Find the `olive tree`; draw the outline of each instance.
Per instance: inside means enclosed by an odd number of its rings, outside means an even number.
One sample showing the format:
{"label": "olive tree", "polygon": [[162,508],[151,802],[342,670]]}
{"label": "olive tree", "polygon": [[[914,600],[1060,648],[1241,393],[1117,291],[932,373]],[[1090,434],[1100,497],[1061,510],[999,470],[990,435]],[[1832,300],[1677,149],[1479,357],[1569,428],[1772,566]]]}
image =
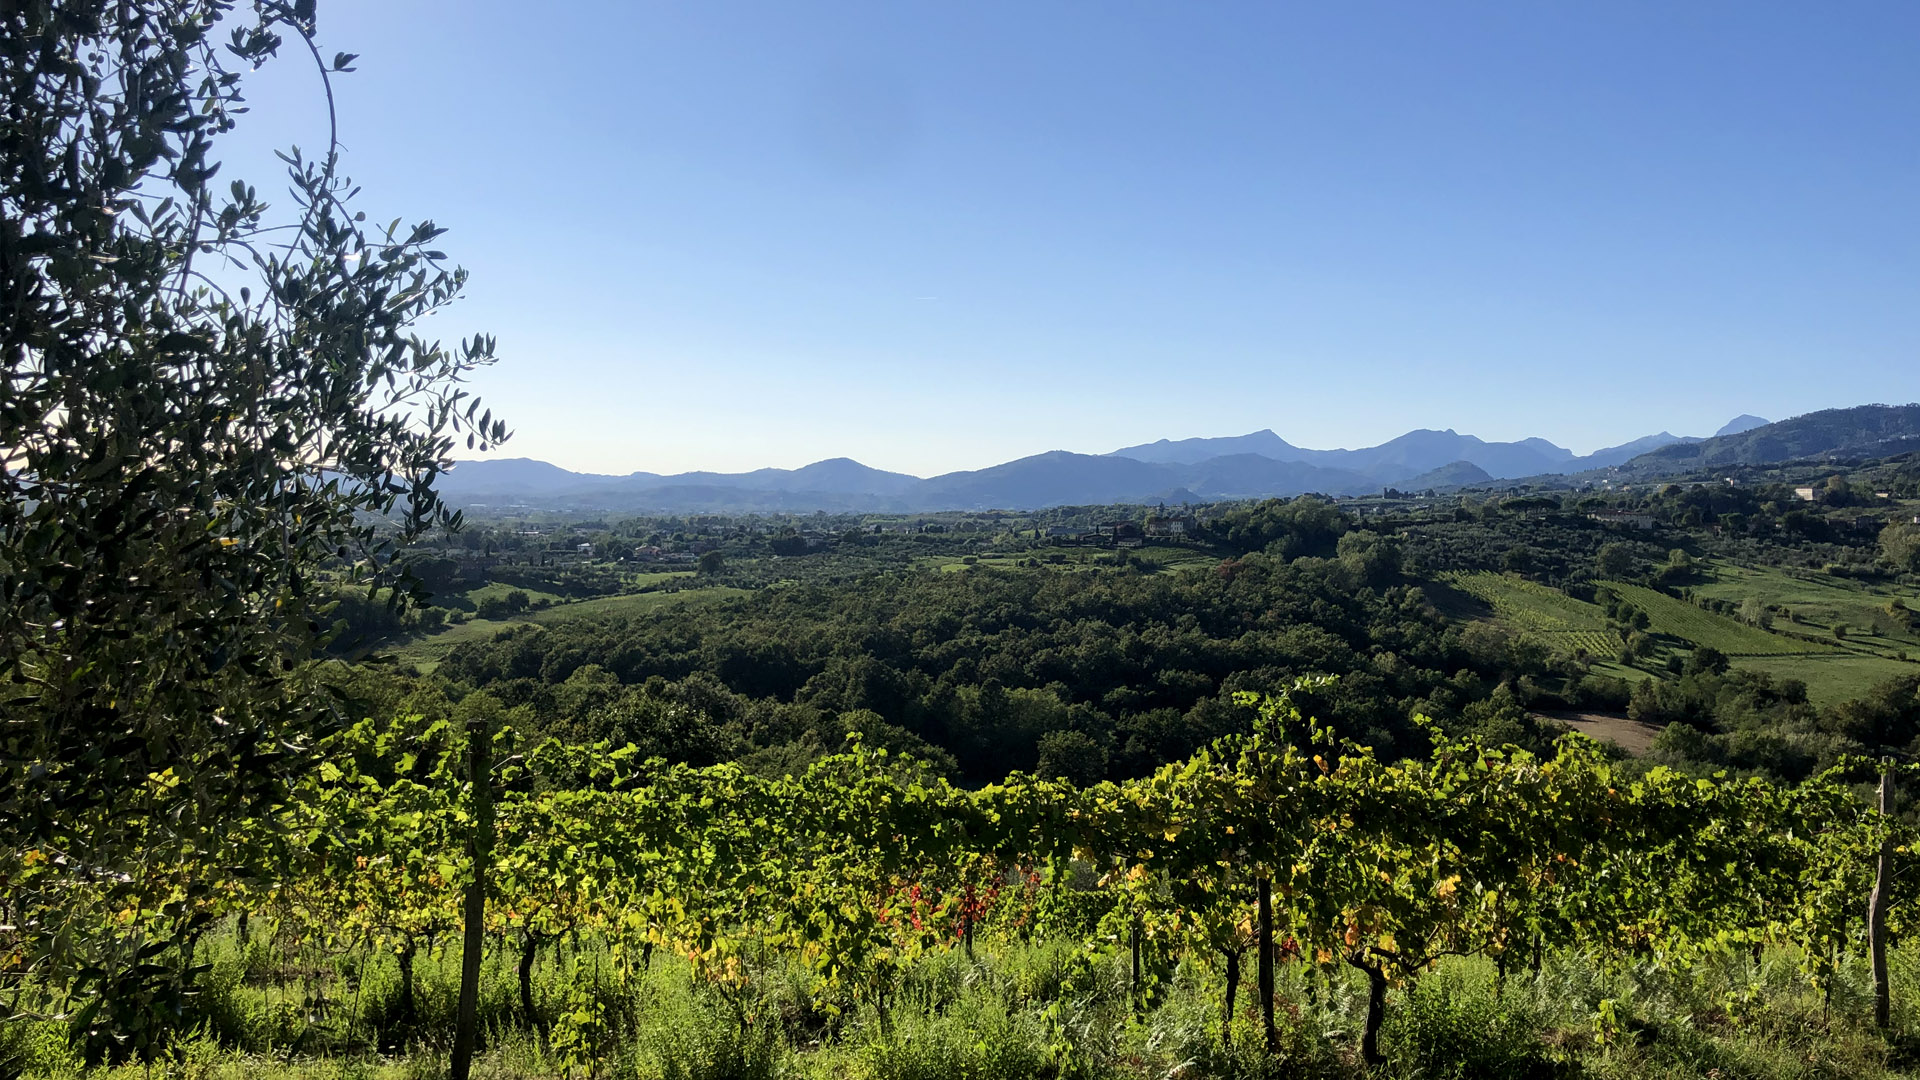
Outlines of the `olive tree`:
{"label": "olive tree", "polygon": [[456,299],[466,279],[432,243],[443,231],[430,222],[374,226],[357,210],[332,140],[320,154],[285,153],[288,197],[277,203],[222,171],[215,149],[244,114],[240,74],[286,51],[315,66],[332,115],[332,73],[350,69],[352,56],[318,51],[312,0],[25,0],[0,7],[0,453],[0,1011],[67,1015],[79,1029],[133,1048],[179,1003],[191,941],[225,896],[269,862],[276,799],[333,719],[315,670],[331,594],[349,587],[408,603],[407,544],[428,530],[459,525],[433,488],[458,440],[482,449],[507,434],[461,384],[494,354],[489,337],[445,345],[416,334],[418,320]]}

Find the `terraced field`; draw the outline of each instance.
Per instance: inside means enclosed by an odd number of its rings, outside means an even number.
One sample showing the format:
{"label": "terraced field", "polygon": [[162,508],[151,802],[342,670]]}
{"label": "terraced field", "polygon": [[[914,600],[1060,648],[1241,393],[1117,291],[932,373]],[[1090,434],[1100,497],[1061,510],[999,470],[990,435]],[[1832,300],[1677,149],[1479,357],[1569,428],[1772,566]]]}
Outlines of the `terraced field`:
{"label": "terraced field", "polygon": [[1582,651],[1594,656],[1607,657],[1619,652],[1620,640],[1608,630],[1602,608],[1569,596],[1557,590],[1519,578],[1488,571],[1448,575],[1448,583],[1493,607],[1501,621],[1526,635],[1534,637],[1559,651],[1571,654]]}
{"label": "terraced field", "polygon": [[1646,587],[1611,581],[1596,581],[1594,585],[1606,587],[1648,614],[1652,631],[1718,650],[1730,657],[1757,657],[1836,653],[1836,648],[1829,644],[1765,630],[1704,610],[1686,601]]}

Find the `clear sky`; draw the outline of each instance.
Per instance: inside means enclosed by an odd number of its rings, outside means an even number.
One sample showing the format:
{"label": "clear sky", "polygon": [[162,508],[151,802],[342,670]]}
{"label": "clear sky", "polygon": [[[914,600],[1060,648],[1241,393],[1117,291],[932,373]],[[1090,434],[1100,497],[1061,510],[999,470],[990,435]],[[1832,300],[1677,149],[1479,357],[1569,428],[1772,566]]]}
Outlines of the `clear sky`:
{"label": "clear sky", "polygon": [[[1367,446],[1415,427],[1448,427],[1494,440],[1540,435],[1583,452],[1659,430],[1704,435],[1742,411],[1775,419],[1830,406],[1920,400],[1920,3],[1880,2],[1331,3],[1125,2],[525,2],[320,0],[322,46],[363,57],[337,84],[347,164],[372,219],[431,217],[451,230],[442,245],[474,274],[468,301],[434,320],[442,336],[493,331],[504,359],[477,386],[517,432],[504,452],[596,472],[791,467],[834,455],[924,476],[1058,448],[1101,453],[1132,442],[1271,429],[1304,447]],[[255,113],[227,151],[228,171],[278,191],[265,145],[322,143],[323,113],[312,74],[287,59],[253,77]]]}

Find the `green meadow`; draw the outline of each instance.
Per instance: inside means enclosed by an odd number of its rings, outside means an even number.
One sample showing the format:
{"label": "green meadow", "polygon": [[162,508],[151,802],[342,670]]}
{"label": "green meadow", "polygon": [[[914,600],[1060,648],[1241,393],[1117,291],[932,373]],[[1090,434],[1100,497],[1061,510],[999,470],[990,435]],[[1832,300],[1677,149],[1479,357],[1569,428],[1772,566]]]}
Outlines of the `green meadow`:
{"label": "green meadow", "polygon": [[[502,620],[473,618],[462,624],[448,626],[434,633],[413,637],[393,649],[394,658],[429,673],[453,647],[464,643],[490,640],[500,630],[527,623],[547,625],[591,617],[635,615],[681,605],[692,606],[708,604],[730,598],[749,595],[749,590],[718,586],[677,592],[643,592],[556,603],[549,607]],[[656,577],[688,576],[663,574]],[[526,590],[532,597],[535,590]]]}

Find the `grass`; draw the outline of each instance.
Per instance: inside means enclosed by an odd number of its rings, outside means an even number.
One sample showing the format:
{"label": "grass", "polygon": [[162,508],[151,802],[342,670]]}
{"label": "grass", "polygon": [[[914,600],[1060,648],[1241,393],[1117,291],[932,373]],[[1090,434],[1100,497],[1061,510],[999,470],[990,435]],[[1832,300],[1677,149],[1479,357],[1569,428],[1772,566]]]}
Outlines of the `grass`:
{"label": "grass", "polygon": [[[749,590],[717,586],[695,590],[625,594],[557,604],[543,610],[531,611],[513,619],[495,620],[473,618],[462,624],[448,626],[435,633],[410,639],[391,650],[397,659],[429,673],[453,647],[464,643],[490,640],[499,630],[524,623],[552,624],[581,618],[636,614],[679,605],[700,605],[749,594]],[[656,575],[666,577],[685,575]]]}
{"label": "grass", "polygon": [[[1857,955],[1842,962],[1829,994],[1814,984],[1788,949],[1712,954],[1691,968],[1602,962],[1580,953],[1553,954],[1536,970],[1501,974],[1484,958],[1454,958],[1389,996],[1382,1044],[1390,1064],[1371,1073],[1357,1059],[1357,1031],[1365,1006],[1364,983],[1346,966],[1279,965],[1275,999],[1279,1053],[1264,1052],[1252,971],[1244,972],[1229,1041],[1222,1038],[1223,970],[1212,954],[1147,951],[1151,989],[1137,1011],[1130,994],[1127,956],[1068,940],[981,938],[974,956],[939,948],[904,961],[880,1012],[869,997],[812,988],[810,971],[771,953],[746,953],[739,983],[701,983],[683,959],[661,952],[647,967],[618,967],[595,938],[544,948],[531,979],[535,1011],[552,1038],[533,1035],[521,1010],[509,942],[491,943],[478,999],[486,1042],[473,1074],[479,1080],[590,1075],[620,1080],[1066,1080],[1249,1080],[1286,1076],[1334,1080],[1488,1080],[1743,1077],[1795,1080],[1911,1077],[1911,1050],[1920,1036],[1920,954],[1911,946],[1894,949],[1894,1031],[1883,1035],[1868,1024],[1867,965]],[[47,1080],[421,1080],[444,1075],[458,969],[457,947],[422,953],[416,962],[418,1015],[410,1026],[398,1020],[396,963],[384,951],[325,952],[257,923],[254,937],[242,944],[230,926],[207,936],[202,957],[210,964],[185,1024],[153,1064],[86,1069],[54,1022],[15,1022],[0,1029],[0,1056]]]}
{"label": "grass", "polygon": [[1648,613],[1653,631],[1721,650],[1742,667],[1804,682],[1814,705],[1828,706],[1859,697],[1881,682],[1920,670],[1899,655],[1920,656],[1920,643],[1908,633],[1892,634],[1850,633],[1844,640],[1810,636],[1830,632],[1834,621],[1870,627],[1873,611],[1885,612],[1888,599],[1910,597],[1906,591],[1834,579],[1805,578],[1778,570],[1715,563],[1708,583],[1694,588],[1697,596],[1738,603],[1755,596],[1763,603],[1788,608],[1801,616],[1798,624],[1776,621],[1774,631],[1754,627],[1652,589],[1612,582],[1599,582]]}
{"label": "grass", "polygon": [[1807,687],[1809,700],[1815,705],[1826,707],[1861,697],[1879,683],[1906,675],[1920,674],[1920,667],[1910,661],[1902,661],[1875,655],[1836,652],[1822,654],[1749,658],[1738,661],[1738,666],[1765,672],[1777,678],[1800,679]]}
{"label": "grass", "polygon": [[1761,629],[1706,610],[1684,600],[1647,587],[1612,581],[1596,581],[1595,585],[1609,589],[1649,615],[1653,632],[1682,639],[1695,645],[1714,648],[1730,657],[1778,656],[1836,652],[1834,645]]}
{"label": "grass", "polygon": [[[471,612],[490,600],[504,600],[510,593],[518,591],[526,594],[530,602],[546,601],[550,604],[563,604],[569,602],[566,595],[532,586],[491,581],[460,593],[443,596],[438,602],[442,606]],[[627,574],[622,577],[622,585],[627,589],[636,591],[649,588],[677,578],[688,578],[694,576],[693,571],[671,571]]]}
{"label": "grass", "polygon": [[1848,628],[1848,646],[1890,655],[1903,651],[1920,657],[1920,629],[1899,626],[1888,610],[1888,602],[1897,600],[1910,609],[1920,609],[1920,596],[1910,589],[1840,578],[1805,571],[1791,572],[1780,568],[1748,566],[1719,562],[1713,564],[1710,581],[1694,587],[1695,595],[1737,602],[1753,597],[1770,606],[1790,611],[1800,626],[1828,635],[1837,624]]}
{"label": "grass", "polygon": [[[524,592],[528,597],[530,602],[545,599],[551,603],[561,603],[566,599],[560,594],[529,587],[497,582],[488,582],[487,584],[475,587],[458,596],[466,602],[469,610],[476,609],[482,604],[491,600],[504,600],[509,593],[516,591]],[[443,604],[443,606],[459,606],[456,604]]]}

